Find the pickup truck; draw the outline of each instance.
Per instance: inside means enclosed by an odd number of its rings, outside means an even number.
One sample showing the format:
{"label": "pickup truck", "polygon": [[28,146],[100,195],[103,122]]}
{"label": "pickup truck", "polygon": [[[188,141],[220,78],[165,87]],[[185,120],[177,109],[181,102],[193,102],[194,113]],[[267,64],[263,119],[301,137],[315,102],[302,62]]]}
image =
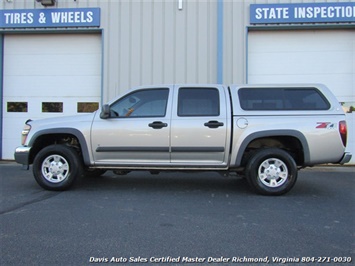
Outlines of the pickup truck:
{"label": "pickup truck", "polygon": [[347,136],[347,130],[344,113],[338,101],[326,86],[318,84],[231,85],[209,84],[176,84],[172,85],[142,86],[131,90],[92,113],[76,116],[27,121],[22,132],[22,146],[15,149],[15,160],[29,169],[29,165],[33,164],[33,174],[39,185],[48,190],[64,190],[70,188],[80,176],[99,175],[110,169],[117,174],[125,174],[133,170],[147,170],[154,174],[164,171],[217,171],[225,175],[234,174],[243,176],[255,192],[266,195],[280,195],[289,191],[295,184],[299,169],[320,164],[329,163],[342,164],[350,161],[352,155],[345,151]]}

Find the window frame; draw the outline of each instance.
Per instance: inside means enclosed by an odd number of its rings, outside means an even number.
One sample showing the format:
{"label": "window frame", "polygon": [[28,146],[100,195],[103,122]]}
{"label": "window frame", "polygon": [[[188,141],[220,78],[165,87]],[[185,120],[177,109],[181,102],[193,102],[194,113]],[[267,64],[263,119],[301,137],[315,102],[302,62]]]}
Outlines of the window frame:
{"label": "window frame", "polygon": [[7,102],[6,111],[8,113],[27,113],[28,111],[28,102],[20,101],[9,101]]}
{"label": "window frame", "polygon": [[41,105],[41,113],[63,113],[64,111],[64,102],[42,102]]}
{"label": "window frame", "polygon": [[[325,111],[330,109],[331,105],[329,101],[319,89],[315,87],[265,87],[243,87],[238,90],[238,96],[241,109],[247,111]],[[315,108],[303,106],[299,107],[298,105],[286,107],[291,104],[285,101],[291,98],[286,96],[287,91],[301,91],[308,91],[306,92],[312,91],[316,92],[316,94],[322,101],[321,105],[324,105],[324,107],[313,107]],[[253,99],[249,99],[241,94],[245,91],[256,90],[260,91],[261,90],[267,91],[268,90],[278,90],[282,93],[282,97],[273,101],[276,103],[272,103],[272,98],[265,98],[265,99],[261,97]],[[249,107],[250,102],[254,100],[259,101],[266,106],[264,107],[255,108],[253,107]],[[276,100],[281,100],[282,107],[276,108],[270,108],[271,104],[275,104],[277,107]],[[270,102],[269,108],[266,107],[269,100]],[[304,99],[310,95],[306,95],[301,99]],[[313,104],[317,104],[316,100]],[[257,94],[255,95],[261,95],[261,93]]]}
{"label": "window frame", "polygon": [[[177,116],[180,117],[216,117],[220,116],[221,112],[220,107],[221,109],[220,100],[220,92],[218,88],[214,87],[180,87],[178,92],[177,107]],[[181,108],[180,104],[182,100],[181,97],[182,97],[180,92],[183,90],[187,90],[185,91],[192,90],[212,90],[216,92],[218,97],[215,100],[217,104],[217,113],[215,114],[182,114],[180,110],[181,110]]]}
{"label": "window frame", "polygon": [[[77,102],[77,113],[92,113],[99,109],[99,102]],[[88,109],[90,110],[87,110]]]}
{"label": "window frame", "polygon": [[[110,118],[118,118],[122,119],[133,118],[143,118],[162,117],[166,117],[168,104],[169,102],[170,89],[167,87],[162,87],[160,88],[144,88],[136,90],[133,91],[123,96],[112,103],[110,105],[110,112],[112,115],[112,111],[116,112],[112,107],[125,99],[127,99],[135,94],[143,91],[147,92],[148,91],[159,91],[157,90],[165,91],[167,92],[166,101],[164,109],[164,114],[162,115],[141,115],[137,116],[133,115],[127,115],[127,113],[124,115],[114,116],[110,115]],[[146,102],[139,105],[142,106],[148,102]],[[134,112],[135,111],[131,112],[134,113]]]}

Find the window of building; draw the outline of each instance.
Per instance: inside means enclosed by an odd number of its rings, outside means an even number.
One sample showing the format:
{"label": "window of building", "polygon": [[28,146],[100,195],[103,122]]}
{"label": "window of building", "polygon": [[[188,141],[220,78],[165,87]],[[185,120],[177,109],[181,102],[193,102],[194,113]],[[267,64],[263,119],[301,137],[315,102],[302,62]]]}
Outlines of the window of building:
{"label": "window of building", "polygon": [[220,111],[219,110],[219,91],[215,88],[180,88],[179,92],[178,101],[178,116],[219,116]]}
{"label": "window of building", "polygon": [[80,113],[90,113],[95,111],[99,109],[99,103],[97,102],[78,102],[77,105],[77,112]]}
{"label": "window of building", "polygon": [[63,103],[61,102],[42,102],[42,112],[46,113],[49,112],[59,113],[63,112]]}
{"label": "window of building", "polygon": [[7,112],[27,112],[28,110],[28,103],[26,102],[7,102]]}
{"label": "window of building", "polygon": [[158,89],[148,89],[136,91],[120,99],[116,102],[110,106],[111,117],[164,117],[166,114],[167,103],[168,101],[169,89],[165,88],[160,88]]}
{"label": "window of building", "polygon": [[330,104],[326,99],[320,92],[320,91],[314,88],[243,88],[238,91],[241,106],[243,110],[327,110],[330,108]]}

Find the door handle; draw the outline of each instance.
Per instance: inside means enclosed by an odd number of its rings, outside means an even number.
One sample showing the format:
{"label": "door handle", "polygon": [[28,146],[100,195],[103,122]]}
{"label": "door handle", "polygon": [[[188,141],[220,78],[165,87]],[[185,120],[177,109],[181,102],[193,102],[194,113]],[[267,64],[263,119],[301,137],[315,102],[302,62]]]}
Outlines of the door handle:
{"label": "door handle", "polygon": [[148,124],[148,126],[153,128],[154,129],[160,129],[164,127],[166,127],[169,125],[166,123],[164,123],[160,121],[155,121],[153,122]]}
{"label": "door handle", "polygon": [[205,123],[204,122],[204,126],[211,128],[217,128],[225,125],[223,124],[225,123],[213,120]]}

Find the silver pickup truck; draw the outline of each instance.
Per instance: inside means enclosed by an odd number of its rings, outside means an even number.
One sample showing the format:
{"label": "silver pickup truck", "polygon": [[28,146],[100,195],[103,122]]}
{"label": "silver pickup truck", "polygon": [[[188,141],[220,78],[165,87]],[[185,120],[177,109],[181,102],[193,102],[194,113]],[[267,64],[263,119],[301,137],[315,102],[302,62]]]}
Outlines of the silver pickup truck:
{"label": "silver pickup truck", "polygon": [[328,88],[321,84],[233,85],[212,85],[181,84],[175,85],[142,86],[132,90],[103,106],[101,111],[77,116],[27,121],[22,132],[22,146],[16,148],[15,158],[18,163],[28,166],[33,163],[33,174],[39,185],[48,190],[67,190],[80,176],[101,175],[107,170],[112,170],[117,174],[124,174],[134,170],[147,170],[154,174],[163,171],[217,171],[225,174],[234,173],[244,176],[255,191],[265,195],[280,195],[289,191],[296,182],[298,170],[304,167],[327,163],[343,164],[350,161],[352,154],[345,152],[347,133],[345,115],[340,105]]}

